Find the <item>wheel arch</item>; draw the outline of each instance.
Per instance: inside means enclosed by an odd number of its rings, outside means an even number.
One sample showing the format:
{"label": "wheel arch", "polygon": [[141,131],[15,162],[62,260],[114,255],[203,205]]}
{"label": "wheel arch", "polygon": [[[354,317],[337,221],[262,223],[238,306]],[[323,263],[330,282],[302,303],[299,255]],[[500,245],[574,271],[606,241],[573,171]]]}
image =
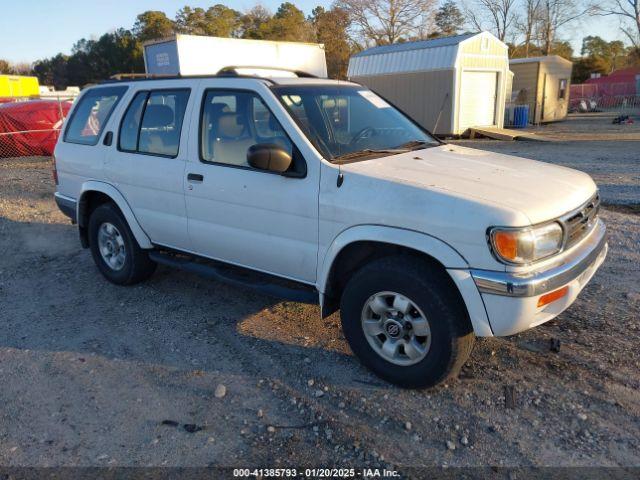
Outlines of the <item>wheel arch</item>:
{"label": "wheel arch", "polygon": [[153,248],[151,241],[139,224],[131,208],[124,197],[114,186],[104,182],[94,181],[88,181],[83,184],[77,206],[77,212],[76,212],[82,245],[86,248],[89,246],[88,231],[88,222],[91,212],[99,205],[109,201],[114,203],[118,208],[124,217],[136,240],[141,249],[147,249]]}
{"label": "wheel arch", "polygon": [[317,287],[320,293],[321,314],[323,318],[336,311],[339,307],[341,294],[348,279],[354,272],[366,263],[377,258],[397,254],[403,254],[415,256],[445,272],[465,305],[475,332],[483,336],[491,335],[488,319],[479,293],[476,288],[470,288],[467,276],[462,279],[457,273],[468,271],[469,265],[465,258],[451,246],[438,238],[419,232],[397,228],[373,225],[364,225],[350,228],[344,231],[336,237],[327,250],[319,270]]}

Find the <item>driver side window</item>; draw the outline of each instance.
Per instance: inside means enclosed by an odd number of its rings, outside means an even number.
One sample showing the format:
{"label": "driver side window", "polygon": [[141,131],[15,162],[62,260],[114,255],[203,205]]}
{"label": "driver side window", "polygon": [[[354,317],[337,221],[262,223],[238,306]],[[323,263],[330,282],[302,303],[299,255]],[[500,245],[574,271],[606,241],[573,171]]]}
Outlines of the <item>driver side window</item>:
{"label": "driver side window", "polygon": [[247,161],[247,151],[251,146],[259,144],[275,144],[286,150],[289,154],[293,156],[293,146],[279,122],[257,94],[244,91],[209,90],[205,95],[201,116],[200,141],[201,160],[209,162],[251,168]]}

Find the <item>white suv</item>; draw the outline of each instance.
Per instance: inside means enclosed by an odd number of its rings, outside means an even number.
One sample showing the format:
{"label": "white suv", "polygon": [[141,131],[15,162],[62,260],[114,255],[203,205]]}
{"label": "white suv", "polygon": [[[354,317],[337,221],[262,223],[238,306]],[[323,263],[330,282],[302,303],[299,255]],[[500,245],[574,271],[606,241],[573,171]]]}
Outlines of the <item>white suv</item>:
{"label": "white suv", "polygon": [[[132,284],[150,277],[157,263],[172,265],[298,301],[319,302],[323,318],[340,308],[343,330],[352,349],[362,362],[382,378],[405,387],[432,386],[456,374],[468,357],[475,337],[511,335],[552,319],[569,306],[602,263],[607,251],[604,225],[598,217],[599,199],[596,186],[587,174],[558,166],[441,143],[380,96],[355,83],[301,77],[261,78],[228,73],[211,76],[115,82],[87,88],[75,104],[55,150],[56,202],[78,226],[82,245],[89,248],[102,275],[115,284]],[[248,277],[229,264],[261,272]]]}

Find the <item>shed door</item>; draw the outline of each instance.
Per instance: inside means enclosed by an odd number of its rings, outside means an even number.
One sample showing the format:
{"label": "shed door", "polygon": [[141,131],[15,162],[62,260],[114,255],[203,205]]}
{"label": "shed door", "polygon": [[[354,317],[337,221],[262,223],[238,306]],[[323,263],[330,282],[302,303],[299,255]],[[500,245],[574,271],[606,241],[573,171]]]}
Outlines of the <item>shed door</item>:
{"label": "shed door", "polygon": [[497,72],[467,71],[462,72],[461,88],[459,104],[459,133],[464,132],[467,128],[477,126],[490,126],[495,125],[496,99],[497,97]]}

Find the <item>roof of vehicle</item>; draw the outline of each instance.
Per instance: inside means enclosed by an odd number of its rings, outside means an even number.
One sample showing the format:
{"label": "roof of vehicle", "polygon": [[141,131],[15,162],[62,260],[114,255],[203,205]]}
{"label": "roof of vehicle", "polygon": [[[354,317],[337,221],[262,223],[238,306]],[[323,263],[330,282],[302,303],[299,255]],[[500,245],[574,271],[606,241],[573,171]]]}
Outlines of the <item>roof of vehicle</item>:
{"label": "roof of vehicle", "polygon": [[279,85],[316,85],[320,84],[325,85],[359,85],[349,81],[343,80],[339,80],[323,78],[304,78],[278,77],[276,78],[271,78],[273,82]]}
{"label": "roof of vehicle", "polygon": [[216,79],[235,79],[252,80],[280,85],[306,85],[310,84],[337,85],[356,85],[353,82],[308,76],[296,77],[298,76],[285,76],[281,77],[273,76],[265,76],[232,74],[224,73],[225,74],[209,75],[183,76],[156,76],[115,79],[110,79],[102,82],[100,85],[107,85],[136,83],[135,84],[150,82],[155,82],[165,80],[181,80]]}

